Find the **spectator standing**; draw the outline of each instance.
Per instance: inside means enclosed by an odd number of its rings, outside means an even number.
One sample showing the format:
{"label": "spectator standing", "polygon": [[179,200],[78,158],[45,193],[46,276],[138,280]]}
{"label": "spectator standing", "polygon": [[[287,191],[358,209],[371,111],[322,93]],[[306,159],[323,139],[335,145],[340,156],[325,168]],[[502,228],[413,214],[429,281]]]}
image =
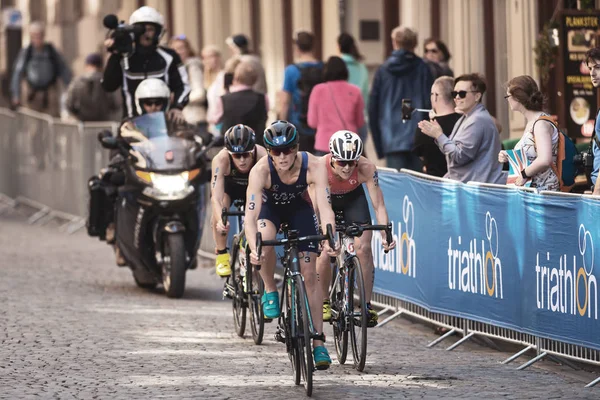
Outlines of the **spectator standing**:
{"label": "spectator standing", "polygon": [[203,131],[207,131],[206,114],[206,91],[204,86],[204,82],[202,62],[195,54],[188,39],[185,35],[180,35],[172,38],[170,42],[169,47],[176,51],[185,66],[190,86],[189,102],[183,109],[183,115],[187,123],[198,126]]}
{"label": "spectator standing", "polygon": [[298,31],[294,38],[294,52],[296,63],[286,66],[284,73],[283,89],[278,95],[278,119],[289,121],[296,127],[299,134],[299,151],[314,152],[315,130],[308,126],[308,106],[311,92],[314,87],[323,81],[323,63],[314,56],[315,35],[310,32]]}
{"label": "spectator standing", "polygon": [[[442,132],[447,136],[451,134],[456,123],[462,115],[454,111],[455,104],[451,94],[454,84],[454,80],[452,77],[444,76],[436,79],[431,89],[431,102],[433,111],[429,118],[438,122],[442,129]],[[415,141],[414,153],[422,159],[427,174],[435,176],[442,177],[447,173],[447,165],[446,158],[433,139],[417,129]]]}
{"label": "spectator standing", "polygon": [[431,107],[430,94],[433,78],[429,68],[423,60],[414,53],[417,43],[417,33],[407,27],[397,27],[391,33],[394,50],[391,55],[377,71],[375,75],[369,100],[369,123],[378,158],[386,157],[387,166],[398,169],[405,168],[421,171],[421,164],[419,159],[412,151],[417,123],[424,117],[419,114],[415,114],[413,119],[406,121],[402,121],[402,99],[410,99],[414,108],[427,109]]}
{"label": "spectator standing", "polygon": [[445,43],[439,39],[435,38],[428,38],[424,43],[424,58],[431,70],[434,79],[443,76],[449,76],[453,78],[454,74],[448,63],[451,57],[451,55]]}
{"label": "spectator standing", "polygon": [[201,53],[203,68],[204,89],[208,90],[216,79],[218,75],[223,69],[221,53],[217,47],[213,45],[208,45],[203,48]]}
{"label": "spectator standing", "polygon": [[223,136],[230,127],[240,124],[248,126],[254,130],[256,137],[256,143],[262,145],[263,143],[262,137],[266,127],[268,104],[268,99],[266,94],[260,93],[254,90],[253,86],[258,79],[257,72],[251,62],[243,61],[236,66],[233,78],[233,83],[229,88],[229,92],[221,97],[217,105],[221,107],[221,133]]}
{"label": "spectator standing", "polygon": [[[367,68],[363,61],[364,57],[360,53],[357,47],[353,36],[347,33],[343,33],[338,36],[338,44],[340,56],[345,63],[349,73],[348,82],[355,85],[360,88],[365,105],[364,109],[365,121],[367,116],[367,105],[369,86],[369,78]],[[357,132],[363,142],[366,140],[368,132],[366,122]]]}
{"label": "spectator standing", "polygon": [[[592,142],[592,149],[594,157],[593,160],[593,170],[591,176],[592,182],[594,186],[593,189],[593,194],[600,196],[600,185],[596,182],[600,172],[600,112],[598,112],[596,116],[595,127]],[[586,54],[586,63],[590,73],[592,84],[595,88],[600,87],[600,48],[595,47],[589,50]]]}
{"label": "spectator standing", "polygon": [[237,34],[226,39],[226,43],[229,47],[234,57],[239,57],[241,61],[244,61],[250,64],[256,70],[257,80],[253,87],[254,90],[265,95],[267,92],[267,86],[265,72],[259,56],[251,52],[248,38],[242,34]]}
{"label": "spectator standing", "polygon": [[101,82],[102,78],[103,60],[101,54],[97,53],[92,53],[85,58],[84,73],[73,80],[69,86],[66,97],[66,107],[71,116],[80,121],[104,121],[117,120],[120,118],[116,114],[120,109],[121,105],[118,96],[112,93],[105,92]]}
{"label": "spectator standing", "polygon": [[457,111],[463,114],[454,126],[451,135],[447,136],[443,133],[442,128],[436,121],[421,121],[418,125],[422,132],[435,139],[438,146],[445,155],[449,171],[443,177],[464,182],[472,181],[497,184],[506,184],[506,177],[502,172],[502,166],[497,159],[501,146],[499,134],[493,119],[481,102],[486,86],[484,78],[477,74],[466,74],[456,78],[452,95],[455,101]]}
{"label": "spectator standing", "polygon": [[241,63],[241,59],[237,57],[233,57],[228,59],[223,70],[219,74],[213,84],[209,89],[207,94],[208,102],[207,120],[211,133],[217,136],[221,136],[221,129],[222,107],[221,98],[224,94],[229,93],[229,89],[233,82],[234,74],[236,67]]}
{"label": "spectator standing", "polygon": [[328,59],[324,69],[324,82],[315,86],[312,91],[309,99],[308,122],[309,126],[316,129],[315,142],[315,155],[324,155],[329,153],[329,140],[336,131],[343,130],[354,132],[364,125],[364,103],[360,89],[347,81],[349,73],[345,63],[340,57],[334,56]]}
{"label": "spectator standing", "polygon": [[[59,91],[56,84],[60,77],[65,87],[70,84],[72,76],[71,70],[66,64],[62,56],[56,49],[53,44],[45,41],[45,28],[41,22],[34,22],[29,25],[30,45],[21,50],[16,60],[10,85],[11,97],[11,106],[16,107],[24,104],[29,108],[36,111],[47,113],[55,117],[59,117],[60,99]],[[27,101],[22,102],[21,83],[23,77],[26,81],[24,97]]]}
{"label": "spectator standing", "polygon": [[[523,136],[515,146],[515,150],[522,149],[525,153],[530,165],[521,171],[521,176],[516,178],[515,185],[522,186],[528,181],[532,181],[531,186],[541,190],[560,191],[560,185],[559,178],[552,167],[556,166],[558,150],[559,132],[552,122],[546,121],[535,122],[542,116],[549,116],[543,110],[544,96],[539,90],[537,84],[533,78],[527,75],[516,77],[509,81],[506,98],[512,111],[520,112],[526,118],[526,125]],[[498,161],[502,163],[508,162],[508,154],[503,150],[498,153]]]}

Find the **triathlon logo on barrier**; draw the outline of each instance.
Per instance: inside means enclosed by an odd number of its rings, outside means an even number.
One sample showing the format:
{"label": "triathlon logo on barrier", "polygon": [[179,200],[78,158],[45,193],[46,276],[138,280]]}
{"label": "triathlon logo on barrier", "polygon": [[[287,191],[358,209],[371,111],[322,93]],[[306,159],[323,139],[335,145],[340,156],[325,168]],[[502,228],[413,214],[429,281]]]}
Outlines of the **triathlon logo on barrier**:
{"label": "triathlon logo on barrier", "polygon": [[[594,252],[593,237],[582,223],[579,228],[579,251],[581,258],[581,266],[577,267],[577,256],[573,255],[571,270],[568,261],[567,254],[559,255],[558,267],[551,267],[544,265],[540,265],[540,252],[537,253],[535,269],[536,273],[536,296],[537,308],[565,314],[585,316],[598,320],[598,303],[597,280],[593,273],[594,265]],[[550,263],[550,252],[546,252],[546,262]]]}
{"label": "triathlon logo on barrier", "polygon": [[[382,251],[374,251],[374,264],[375,268],[390,272],[393,272],[411,277],[416,279],[416,246],[413,237],[414,233],[415,221],[414,207],[408,196],[405,195],[403,200],[402,215],[403,221],[397,223],[397,230],[394,231],[393,236],[398,245],[396,249],[387,254]],[[382,243],[382,239],[380,234],[373,234],[372,241],[372,249],[381,249]],[[377,222],[373,221],[374,225]]]}
{"label": "triathlon logo on barrier", "polygon": [[457,239],[458,247],[453,247],[453,237],[448,238],[448,285],[451,290],[455,290],[503,299],[502,270],[502,263],[498,256],[499,246],[499,239],[497,223],[491,212],[486,213],[485,229],[486,239],[481,239],[478,249],[478,239],[474,238],[464,244],[461,235]]}

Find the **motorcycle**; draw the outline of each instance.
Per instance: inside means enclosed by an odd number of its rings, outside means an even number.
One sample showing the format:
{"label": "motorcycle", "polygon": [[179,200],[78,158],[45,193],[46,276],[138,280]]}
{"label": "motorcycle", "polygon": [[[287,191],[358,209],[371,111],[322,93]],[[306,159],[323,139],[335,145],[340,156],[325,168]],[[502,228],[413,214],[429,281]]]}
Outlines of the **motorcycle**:
{"label": "motorcycle", "polygon": [[[133,118],[122,125],[119,138],[106,131],[100,133],[98,138],[104,148],[118,152],[108,170],[112,176],[102,181],[111,181],[113,200],[107,201],[111,191],[103,190],[104,202],[113,205],[114,217],[114,243],[125,262],[131,269],[135,282],[139,287],[153,289],[161,282],[168,297],[179,298],[184,294],[186,270],[196,268],[197,259],[196,255],[200,243],[199,184],[206,180],[204,172],[207,161],[204,156],[211,145],[205,145],[189,126],[178,127],[168,122],[164,113],[158,112]],[[93,228],[91,235],[106,239],[105,228],[108,224],[104,221]],[[90,205],[90,220],[93,213]]]}

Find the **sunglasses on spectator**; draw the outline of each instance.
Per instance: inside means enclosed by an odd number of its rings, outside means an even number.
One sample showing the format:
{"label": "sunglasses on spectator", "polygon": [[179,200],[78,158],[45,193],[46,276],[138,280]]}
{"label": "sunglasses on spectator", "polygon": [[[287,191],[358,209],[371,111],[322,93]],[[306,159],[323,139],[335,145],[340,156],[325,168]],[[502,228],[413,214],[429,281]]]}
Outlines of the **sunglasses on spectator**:
{"label": "sunglasses on spectator", "polygon": [[164,106],[165,104],[165,100],[163,99],[143,99],[141,101],[143,105],[152,106],[156,105],[157,106]]}
{"label": "sunglasses on spectator", "polygon": [[253,151],[247,151],[249,152],[234,153],[230,152],[229,154],[235,159],[248,158],[252,157]]}
{"label": "sunglasses on spectator", "polygon": [[440,51],[436,48],[425,48],[425,54],[430,53],[437,53]]}
{"label": "sunglasses on spectator", "polygon": [[451,94],[452,98],[456,98],[457,96],[462,99],[466,98],[467,93],[479,93],[476,91],[470,91],[463,90],[459,91],[452,91]]}
{"label": "sunglasses on spectator", "polygon": [[292,146],[294,147],[290,147],[282,149],[275,149],[273,148],[269,149],[269,153],[273,156],[276,157],[282,154],[284,155],[288,155],[293,153],[296,149],[296,146]]}
{"label": "sunglasses on spectator", "polygon": [[347,166],[352,167],[356,166],[357,162],[356,160],[352,160],[348,161],[344,160],[340,160],[334,159],[334,161],[339,167],[343,168]]}

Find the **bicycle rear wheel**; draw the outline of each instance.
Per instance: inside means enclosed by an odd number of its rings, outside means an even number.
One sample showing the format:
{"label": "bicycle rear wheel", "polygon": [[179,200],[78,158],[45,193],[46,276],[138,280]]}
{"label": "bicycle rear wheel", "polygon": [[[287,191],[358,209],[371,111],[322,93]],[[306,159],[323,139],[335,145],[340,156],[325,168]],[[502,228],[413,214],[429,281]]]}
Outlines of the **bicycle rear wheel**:
{"label": "bicycle rear wheel", "polygon": [[235,329],[237,336],[244,337],[246,322],[246,308],[244,300],[245,295],[238,257],[240,236],[236,236],[233,241],[230,254],[231,272],[230,278],[234,289],[234,294],[232,304]]}
{"label": "bicycle rear wheel", "polygon": [[333,280],[332,283],[332,289],[330,292],[330,304],[332,311],[332,317],[331,322],[333,326],[334,341],[338,362],[343,365],[346,361],[348,348],[348,333],[346,323],[346,312],[344,304],[345,276],[343,275],[337,276],[340,270],[336,258],[336,263],[332,273]]}
{"label": "bicycle rear wheel", "polygon": [[260,275],[252,266],[248,265],[247,272],[247,283],[250,290],[248,296],[248,307],[250,311],[250,320],[253,340],[255,344],[259,345],[262,343],[264,334],[264,319],[263,310],[261,304],[261,300],[264,290],[264,284]]}
{"label": "bicycle rear wheel", "polygon": [[314,369],[312,351],[312,333],[310,327],[310,315],[308,305],[308,300],[303,280],[300,276],[294,276],[295,297],[295,306],[296,324],[298,337],[296,342],[300,363],[301,372],[304,379],[304,384],[306,395],[310,397],[312,395],[313,381],[313,375]]}
{"label": "bicycle rear wheel", "polygon": [[353,257],[351,262],[348,266],[349,280],[348,279],[349,311],[351,312],[350,325],[350,330],[354,364],[355,368],[359,371],[363,371],[365,366],[367,351],[367,338],[368,316],[362,272],[360,263],[357,257]]}

